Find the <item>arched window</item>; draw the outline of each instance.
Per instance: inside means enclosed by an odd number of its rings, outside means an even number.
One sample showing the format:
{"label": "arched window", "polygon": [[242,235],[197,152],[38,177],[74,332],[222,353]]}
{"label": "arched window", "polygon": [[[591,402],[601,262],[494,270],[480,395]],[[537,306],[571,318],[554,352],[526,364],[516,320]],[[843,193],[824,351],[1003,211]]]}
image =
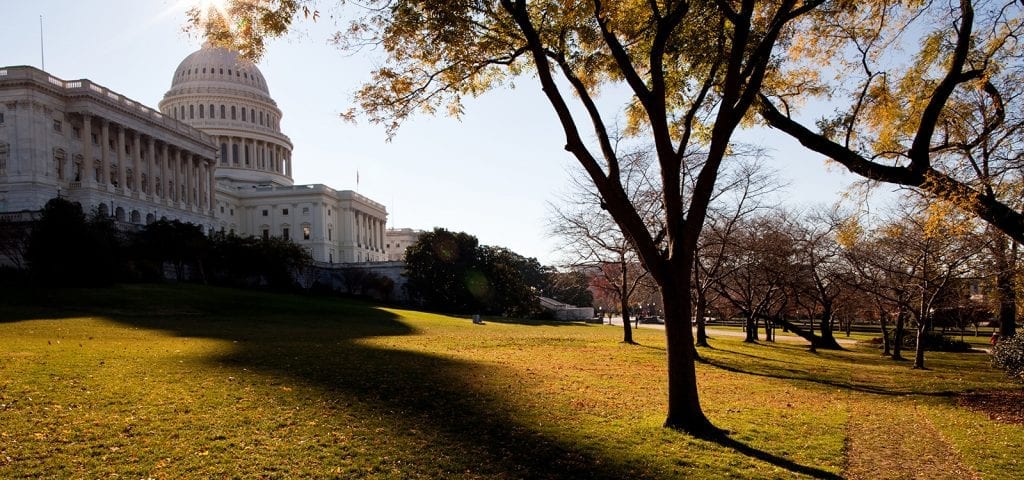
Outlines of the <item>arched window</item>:
{"label": "arched window", "polygon": [[199,104],[199,118],[204,118],[204,111],[205,109],[203,104]]}
{"label": "arched window", "polygon": [[220,163],[222,164],[226,164],[227,162],[227,154],[228,152],[226,143],[221,143],[221,159]]}
{"label": "arched window", "polygon": [[123,222],[124,220],[125,222],[125,211],[123,207],[117,207],[115,210],[115,220]]}
{"label": "arched window", "polygon": [[231,119],[234,120],[236,119],[236,108],[235,106],[231,106]]}
{"label": "arched window", "polygon": [[256,122],[256,113],[254,109],[250,109],[250,119],[253,124],[257,123]]}
{"label": "arched window", "polygon": [[241,108],[241,120],[244,121],[242,122],[247,121],[247,111],[245,107]]}
{"label": "arched window", "polygon": [[142,223],[141,222],[141,216],[140,212],[136,210],[132,210],[131,214],[130,215],[130,219],[131,223],[136,224]]}
{"label": "arched window", "polygon": [[209,107],[209,116],[211,119],[215,118],[215,106],[212,104],[210,104]]}
{"label": "arched window", "polygon": [[193,119],[194,117],[194,105],[189,105],[189,119]]}
{"label": "arched window", "polygon": [[220,105],[220,117],[221,119],[225,119],[226,118],[225,111],[225,105],[221,104],[223,105]]}

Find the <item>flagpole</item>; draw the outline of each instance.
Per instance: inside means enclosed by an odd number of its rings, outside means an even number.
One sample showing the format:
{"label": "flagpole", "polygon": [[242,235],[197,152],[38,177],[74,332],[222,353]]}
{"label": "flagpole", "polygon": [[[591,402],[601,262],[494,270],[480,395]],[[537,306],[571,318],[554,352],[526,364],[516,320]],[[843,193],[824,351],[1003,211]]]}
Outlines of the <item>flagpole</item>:
{"label": "flagpole", "polygon": [[40,34],[40,43],[41,65],[41,69],[45,71],[45,59],[43,37],[43,16],[41,15],[39,16]]}

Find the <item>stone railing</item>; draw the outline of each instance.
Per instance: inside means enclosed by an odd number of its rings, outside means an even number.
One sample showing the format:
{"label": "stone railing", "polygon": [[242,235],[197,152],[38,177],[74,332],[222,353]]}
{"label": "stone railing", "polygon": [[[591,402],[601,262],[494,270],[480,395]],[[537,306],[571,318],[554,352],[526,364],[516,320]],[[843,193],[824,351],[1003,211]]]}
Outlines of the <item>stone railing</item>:
{"label": "stone railing", "polygon": [[168,117],[157,111],[131,99],[92,82],[86,79],[65,81],[33,67],[24,66],[6,68],[0,71],[0,81],[25,80],[54,86],[64,90],[68,95],[75,94],[82,95],[113,103],[147,120],[173,131],[192,137],[196,137],[207,143],[212,143],[211,137],[207,134],[184,123]]}

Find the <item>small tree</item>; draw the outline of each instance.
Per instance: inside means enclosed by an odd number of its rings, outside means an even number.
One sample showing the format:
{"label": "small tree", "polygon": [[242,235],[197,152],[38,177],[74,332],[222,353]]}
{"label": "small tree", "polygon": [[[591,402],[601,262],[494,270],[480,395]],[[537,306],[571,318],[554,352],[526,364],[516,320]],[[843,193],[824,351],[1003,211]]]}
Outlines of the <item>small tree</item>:
{"label": "small tree", "polygon": [[993,363],[996,367],[1006,371],[1008,376],[1020,382],[1024,382],[1024,332],[1020,332],[1011,337],[1002,339],[993,349],[993,355],[992,359]]}
{"label": "small tree", "polygon": [[113,282],[120,267],[117,256],[120,243],[110,219],[97,216],[89,221],[79,205],[62,198],[54,198],[47,202],[42,211],[40,218],[32,228],[25,254],[33,277],[37,282],[58,286],[93,286],[106,285]]}

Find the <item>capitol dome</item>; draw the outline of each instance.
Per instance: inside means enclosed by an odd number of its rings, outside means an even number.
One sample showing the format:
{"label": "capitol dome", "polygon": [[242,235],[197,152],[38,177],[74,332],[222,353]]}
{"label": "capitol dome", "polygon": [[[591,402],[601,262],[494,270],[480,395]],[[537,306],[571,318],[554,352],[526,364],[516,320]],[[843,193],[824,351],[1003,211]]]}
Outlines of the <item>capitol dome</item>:
{"label": "capitol dome", "polygon": [[243,58],[236,52],[224,48],[216,47],[206,44],[199,50],[189,55],[179,64],[172,79],[172,90],[179,86],[183,87],[191,84],[212,85],[220,84],[237,88],[243,88],[247,87],[264,94],[269,98],[269,90],[262,74],[255,64],[248,60]]}
{"label": "capitol dome", "polygon": [[254,63],[243,58],[236,52],[206,43],[201,49],[187,56],[177,67],[171,80],[171,86],[159,105],[161,112],[212,136],[219,150],[216,174],[218,178],[243,185],[292,185],[291,140],[280,131],[281,112],[270,95],[264,76]]}

